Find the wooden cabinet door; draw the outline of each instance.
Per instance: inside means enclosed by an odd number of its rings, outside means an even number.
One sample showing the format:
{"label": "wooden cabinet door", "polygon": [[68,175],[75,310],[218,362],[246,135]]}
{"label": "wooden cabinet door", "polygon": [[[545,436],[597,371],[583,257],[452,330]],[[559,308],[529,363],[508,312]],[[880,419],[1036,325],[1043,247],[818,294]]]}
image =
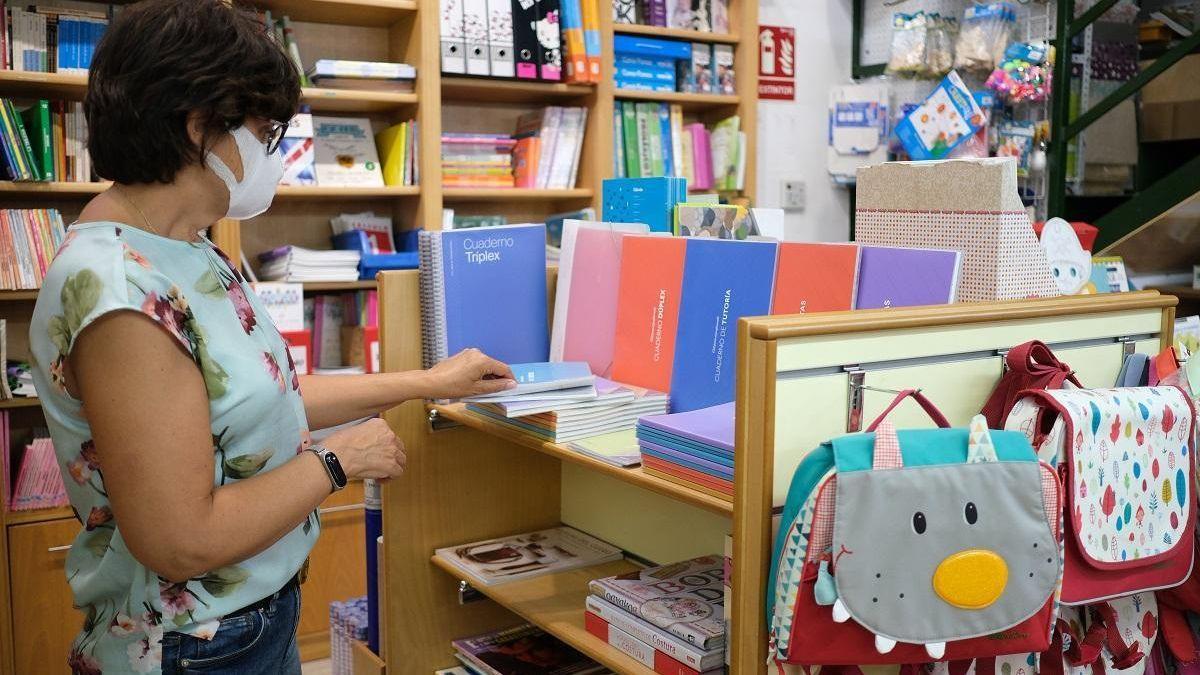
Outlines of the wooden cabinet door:
{"label": "wooden cabinet door", "polygon": [[310,556],[310,566],[307,581],[302,587],[302,610],[298,637],[302,659],[309,660],[328,656],[329,602],[366,595],[365,533],[362,484],[354,481],[345,489],[330,496],[322,506],[322,532]]}
{"label": "wooden cabinet door", "polygon": [[83,625],[83,613],[72,608],[73,599],[65,574],[66,546],[70,545],[81,527],[75,519],[68,519],[12,526],[7,530],[11,580],[11,614],[13,626],[15,673],[67,673],[66,661],[71,644]]}

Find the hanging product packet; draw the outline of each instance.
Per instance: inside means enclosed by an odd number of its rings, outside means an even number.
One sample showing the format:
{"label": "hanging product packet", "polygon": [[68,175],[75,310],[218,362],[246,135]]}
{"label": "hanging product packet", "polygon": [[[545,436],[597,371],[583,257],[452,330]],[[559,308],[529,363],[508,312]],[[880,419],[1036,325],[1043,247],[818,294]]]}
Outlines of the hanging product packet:
{"label": "hanging product packet", "polygon": [[903,118],[896,127],[896,136],[912,160],[941,159],[977,132],[984,124],[984,115],[978,103],[957,72],[951,71],[922,103]]}
{"label": "hanging product packet", "polygon": [[1050,93],[1051,77],[1052,49],[1044,43],[1030,43],[1019,42],[1009,45],[1003,60],[987,79],[986,86],[996,92],[1006,101],[1011,104],[1023,102],[1041,102],[1047,100]]}
{"label": "hanging product packet", "polygon": [[954,67],[983,75],[991,72],[1002,59],[1007,45],[1011,40],[1016,18],[1016,9],[1009,2],[993,2],[985,4],[972,4],[965,9],[956,46]]}
{"label": "hanging product packet", "polygon": [[897,13],[893,16],[893,29],[890,55],[886,70],[890,74],[908,76],[916,76],[925,69],[929,18],[923,10],[911,14]]}

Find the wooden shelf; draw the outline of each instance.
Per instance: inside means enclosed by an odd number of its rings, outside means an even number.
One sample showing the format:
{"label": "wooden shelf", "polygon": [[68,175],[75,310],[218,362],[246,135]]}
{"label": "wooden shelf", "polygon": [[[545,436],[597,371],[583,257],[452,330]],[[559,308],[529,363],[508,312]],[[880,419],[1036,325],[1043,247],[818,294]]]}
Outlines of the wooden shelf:
{"label": "wooden shelf", "polygon": [[630,468],[617,467],[573,451],[563,445],[547,442],[535,436],[493,421],[483,416],[470,412],[463,403],[430,406],[440,416],[466,426],[563,460],[572,462],[623,481],[686,503],[726,516],[733,516],[733,503],[677,484],[645,474],[640,467]]}
{"label": "wooden shelf", "polygon": [[40,399],[36,397],[16,397],[9,399],[0,399],[0,410],[6,409],[35,408],[40,406]]}
{"label": "wooden shelf", "polygon": [[675,103],[681,104],[684,110],[701,110],[725,106],[737,106],[742,99],[735,95],[686,93],[680,92],[663,92],[617,89],[614,92],[615,98],[621,100],[648,101]]}
{"label": "wooden shelf", "polygon": [[587,85],[521,81],[486,78],[452,77],[443,77],[441,81],[442,101],[459,101],[472,103],[485,102],[508,102],[531,103],[578,98],[590,95],[596,91],[596,87]]}
{"label": "wooden shelf", "polygon": [[401,197],[415,196],[420,194],[420,186],[352,187],[296,186],[286,186],[280,185],[277,192],[277,198],[298,200],[307,199],[329,199],[333,200],[361,198],[382,199]]}
{"label": "wooden shelf", "polygon": [[[586,631],[584,624],[585,602],[588,592],[587,583],[594,579],[629,572],[638,568],[631,563],[624,560],[600,565],[489,586],[481,584],[473,587],[487,597],[613,671],[625,675],[652,675],[654,671]],[[470,578],[453,566],[435,557],[432,563],[457,579],[470,582]]]}
{"label": "wooden shelf", "polygon": [[87,84],[87,74],[81,74],[21,72],[8,70],[0,70],[0,90],[6,96],[35,95],[80,100],[85,92]]}
{"label": "wooden shelf", "polygon": [[417,11],[418,3],[414,0],[252,0],[255,6],[283,15],[287,15],[293,21],[384,27],[390,26],[410,13]]}
{"label": "wooden shelf", "polygon": [[739,43],[739,35],[735,33],[719,33],[705,32],[687,29],[670,28],[637,24],[625,24],[615,23],[612,31],[617,34],[629,34],[651,36],[658,38],[679,39],[695,42],[703,42],[733,44]]}
{"label": "wooden shelf", "polygon": [[0,302],[11,301],[33,301],[37,299],[39,291],[35,289],[29,290],[0,290]]}
{"label": "wooden shelf", "polygon": [[552,200],[575,199],[591,199],[593,195],[593,190],[585,188],[561,189],[494,188],[459,188],[445,187],[443,191],[444,201],[493,201],[516,200]]}
{"label": "wooden shelf", "polygon": [[302,102],[308,104],[314,112],[387,112],[403,106],[414,105],[419,101],[416,93],[369,91],[315,87],[304,87]]}
{"label": "wooden shelf", "polygon": [[373,280],[359,280],[361,281],[341,282],[303,282],[303,288],[305,292],[332,292],[362,290],[373,290],[377,288],[377,283]]}
{"label": "wooden shelf", "polygon": [[6,510],[3,515],[5,524],[10,525],[45,522],[73,518],[74,514],[70,507],[65,506],[48,509],[40,509],[25,511],[18,511]]}
{"label": "wooden shelf", "polygon": [[93,196],[102,192],[110,186],[110,182],[24,182],[0,181],[0,195],[31,196],[40,196],[50,195],[66,197],[76,197]]}

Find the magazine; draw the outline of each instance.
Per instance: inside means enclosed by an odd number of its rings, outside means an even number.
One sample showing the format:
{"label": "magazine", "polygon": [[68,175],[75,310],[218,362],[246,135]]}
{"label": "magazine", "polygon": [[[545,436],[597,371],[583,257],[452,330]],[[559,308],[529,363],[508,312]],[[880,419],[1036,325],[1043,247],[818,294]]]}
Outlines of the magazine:
{"label": "magazine", "polygon": [[617,560],[622,557],[621,550],[572,528],[563,526],[556,528],[439,549],[435,552],[435,556],[451,564],[469,576],[475,582],[490,585],[579,568]]}
{"label": "magazine", "polygon": [[711,555],[664,566],[646,568],[620,575],[594,580],[589,583],[589,592],[646,621],[703,649],[714,649],[723,645],[725,638],[723,579],[723,561],[721,556]]}
{"label": "magazine", "polygon": [[452,641],[458,656],[481,671],[493,675],[578,675],[606,672],[604,667],[590,660],[579,652],[532,625],[526,624],[517,627]]}

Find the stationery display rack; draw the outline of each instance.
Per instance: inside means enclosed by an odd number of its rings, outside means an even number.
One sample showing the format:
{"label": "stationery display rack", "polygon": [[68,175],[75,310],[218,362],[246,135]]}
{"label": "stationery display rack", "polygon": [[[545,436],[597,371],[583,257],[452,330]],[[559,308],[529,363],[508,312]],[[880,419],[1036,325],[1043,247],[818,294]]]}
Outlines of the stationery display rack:
{"label": "stationery display rack", "polygon": [[[764,601],[771,551],[771,518],[784,501],[793,470],[806,452],[881,412],[891,399],[888,389],[920,388],[943,409],[952,423],[963,427],[980,409],[1002,373],[1004,350],[1030,339],[1041,339],[1074,368],[1085,385],[1110,386],[1128,352],[1152,354],[1171,341],[1176,298],[1149,292],[741,319],[738,326],[734,497],[730,502],[651,477],[638,469],[618,469],[471,414],[460,405],[432,405],[414,400],[388,412],[386,418],[406,445],[409,461],[406,474],[385,486],[382,622],[388,673],[421,673],[452,665],[450,640],[529,621],[617,673],[647,675],[652,671],[584,630],[584,601],[589,580],[636,568],[627,560],[475,589],[487,599],[473,602],[462,573],[431,559],[436,548],[567,524],[612,543],[636,558],[662,564],[722,551],[724,535],[733,534],[732,621],[727,637],[735,675],[764,672],[768,660]],[[380,275],[382,366],[392,372],[421,367],[421,325],[417,273],[387,272]],[[924,426],[929,423],[916,408],[901,410],[896,425]],[[553,297],[554,272],[547,279]]]}

